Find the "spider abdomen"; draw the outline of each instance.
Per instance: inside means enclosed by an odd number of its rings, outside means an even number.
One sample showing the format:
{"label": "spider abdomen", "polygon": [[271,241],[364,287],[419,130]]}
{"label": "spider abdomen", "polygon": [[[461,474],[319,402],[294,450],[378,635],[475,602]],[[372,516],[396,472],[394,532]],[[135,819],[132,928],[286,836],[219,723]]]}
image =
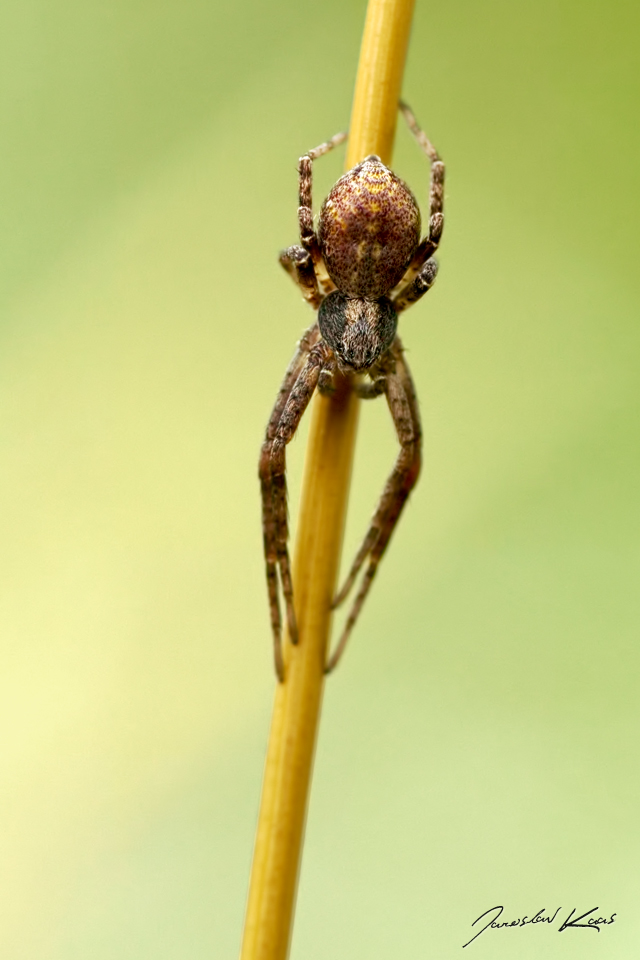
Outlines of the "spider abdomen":
{"label": "spider abdomen", "polygon": [[383,164],[378,157],[371,156],[341,177],[333,187],[322,206],[318,227],[318,238],[328,273],[339,290],[347,296],[377,299],[388,293],[401,279],[420,242],[420,211],[415,198],[405,183]]}

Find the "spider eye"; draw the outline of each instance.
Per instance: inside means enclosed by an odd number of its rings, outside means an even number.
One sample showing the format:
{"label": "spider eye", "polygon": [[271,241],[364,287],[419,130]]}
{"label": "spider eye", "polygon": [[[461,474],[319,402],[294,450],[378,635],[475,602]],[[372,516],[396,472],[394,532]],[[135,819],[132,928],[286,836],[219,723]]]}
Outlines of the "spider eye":
{"label": "spider eye", "polygon": [[334,291],[323,300],[319,309],[318,320],[321,334],[341,362],[345,365],[357,371],[367,370],[374,364],[394,340],[397,324],[397,316],[393,307],[387,298],[372,301],[359,298],[350,299],[338,291]]}

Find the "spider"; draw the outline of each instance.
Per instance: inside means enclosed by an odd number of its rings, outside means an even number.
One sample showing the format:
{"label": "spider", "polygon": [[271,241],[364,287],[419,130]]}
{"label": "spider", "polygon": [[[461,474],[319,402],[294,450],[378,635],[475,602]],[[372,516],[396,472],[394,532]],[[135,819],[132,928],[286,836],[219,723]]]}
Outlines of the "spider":
{"label": "spider", "polygon": [[303,334],[283,381],[267,427],[258,468],[261,484],[265,562],[276,672],[280,681],[284,677],[279,582],[283,593],[291,643],[297,643],[288,534],[285,448],[295,433],[315,389],[330,396],[339,377],[360,397],[367,400],[385,393],[400,445],[399,456],[385,486],[367,532],[344,583],[333,602],[334,609],[346,599],[368,557],[368,563],[340,639],[325,668],[328,673],[336,666],[359,614],[405,502],[418,477],[421,463],[421,430],[416,393],[396,330],[398,314],[422,297],[434,283],[438,264],[432,257],[439,244],[443,226],[444,165],[405,102],[398,105],[416,139],[431,163],[428,234],[422,241],[420,210],[411,190],[376,155],[370,155],[338,180],[323,203],[315,232],[312,211],[312,162],[346,140],[347,133],[340,133],[301,157],[298,166],[300,243],[280,253],[280,262],[317,314],[317,321]]}

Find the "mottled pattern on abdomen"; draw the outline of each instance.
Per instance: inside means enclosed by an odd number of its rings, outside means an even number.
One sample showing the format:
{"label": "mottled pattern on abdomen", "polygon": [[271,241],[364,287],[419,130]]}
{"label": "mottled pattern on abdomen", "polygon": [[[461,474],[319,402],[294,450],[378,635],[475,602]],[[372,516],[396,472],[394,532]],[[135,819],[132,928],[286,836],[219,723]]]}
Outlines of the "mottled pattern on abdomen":
{"label": "mottled pattern on abdomen", "polygon": [[370,157],[340,178],[332,189],[322,207],[318,227],[318,236],[328,273],[339,290],[349,297],[380,298],[389,292],[401,279],[420,241],[420,213],[416,200],[407,186],[376,157]]}

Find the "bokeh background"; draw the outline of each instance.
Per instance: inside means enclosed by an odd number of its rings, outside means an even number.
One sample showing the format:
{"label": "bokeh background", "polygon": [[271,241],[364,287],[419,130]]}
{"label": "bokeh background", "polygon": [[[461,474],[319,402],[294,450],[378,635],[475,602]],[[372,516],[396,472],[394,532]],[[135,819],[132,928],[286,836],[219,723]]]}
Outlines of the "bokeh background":
{"label": "bokeh background", "polygon": [[[213,2],[202,0],[6,0],[2,15],[0,434],[2,468],[1,655],[2,755],[0,937],[2,960],[167,960],[235,957],[239,947],[274,682],[262,565],[256,461],[264,425],[293,345],[311,317],[275,258],[296,236],[296,157],[347,124],[365,3]],[[490,958],[631,958],[640,944],[638,713],[639,222],[638,7],[630,2],[557,0],[418,3],[403,90],[448,165],[447,220],[438,285],[401,323],[425,418],[426,465],[340,669],[326,690],[292,952],[294,960],[458,957],[478,915],[500,903],[508,920],[545,908],[618,914],[602,933],[541,927],[487,932],[464,952]],[[395,440],[383,401],[363,408],[345,554],[352,554],[395,454]],[[400,124],[394,166],[426,202],[428,165]],[[344,162],[337,154],[317,164],[316,199],[326,191]],[[304,447],[302,436],[290,450],[294,510]]]}

